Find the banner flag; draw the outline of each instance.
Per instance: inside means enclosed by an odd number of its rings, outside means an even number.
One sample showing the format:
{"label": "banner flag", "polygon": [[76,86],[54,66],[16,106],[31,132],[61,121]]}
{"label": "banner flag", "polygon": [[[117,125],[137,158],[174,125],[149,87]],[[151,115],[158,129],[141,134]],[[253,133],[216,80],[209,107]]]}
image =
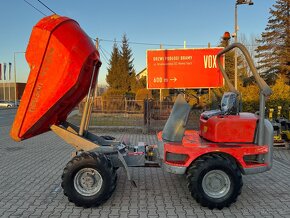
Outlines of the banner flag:
{"label": "banner flag", "polygon": [[4,63],[4,71],[3,69],[4,73],[3,71],[4,75],[4,80],[6,80],[6,63]]}
{"label": "banner flag", "polygon": [[2,80],[2,64],[0,62],[0,80]]}
{"label": "banner flag", "polygon": [[9,72],[8,77],[9,75],[8,80],[11,80],[11,69],[12,63],[9,62]]}

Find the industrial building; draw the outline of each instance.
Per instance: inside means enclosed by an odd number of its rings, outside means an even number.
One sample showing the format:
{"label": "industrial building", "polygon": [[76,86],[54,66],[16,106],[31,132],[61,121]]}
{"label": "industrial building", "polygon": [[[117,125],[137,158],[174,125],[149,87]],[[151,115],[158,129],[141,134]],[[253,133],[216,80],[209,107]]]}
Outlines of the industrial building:
{"label": "industrial building", "polygon": [[[0,99],[3,100],[11,101],[15,101],[15,96],[16,98],[16,100],[20,100],[24,91],[26,84],[27,83],[21,83],[7,82],[3,83],[4,82],[0,83]],[[16,96],[15,94],[16,92]]]}

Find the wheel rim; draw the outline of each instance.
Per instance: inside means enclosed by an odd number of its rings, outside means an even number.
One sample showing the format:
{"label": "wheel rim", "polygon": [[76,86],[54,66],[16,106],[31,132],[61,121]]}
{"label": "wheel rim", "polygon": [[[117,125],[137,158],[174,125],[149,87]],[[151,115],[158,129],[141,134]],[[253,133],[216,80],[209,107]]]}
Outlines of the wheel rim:
{"label": "wheel rim", "polygon": [[219,198],[223,197],[229,192],[231,184],[230,178],[229,177],[224,171],[220,170],[214,170],[207,172],[202,181],[202,187],[205,193],[210,197],[215,198]]}
{"label": "wheel rim", "polygon": [[78,172],[74,178],[74,186],[77,192],[85,196],[92,196],[98,193],[100,190],[102,186],[103,182],[102,176],[100,175],[98,171],[92,168],[84,168],[79,171]]}

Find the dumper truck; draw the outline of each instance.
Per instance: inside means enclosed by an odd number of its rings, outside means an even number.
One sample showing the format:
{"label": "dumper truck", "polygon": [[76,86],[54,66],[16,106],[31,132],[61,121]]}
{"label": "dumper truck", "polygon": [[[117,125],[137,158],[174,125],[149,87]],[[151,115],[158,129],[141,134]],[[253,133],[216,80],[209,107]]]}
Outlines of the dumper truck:
{"label": "dumper truck", "polygon": [[[237,198],[241,192],[242,186],[242,175],[255,174],[270,170],[272,166],[273,146],[273,128],[271,124],[265,117],[265,99],[273,92],[259,75],[247,50],[242,44],[235,43],[222,50],[217,56],[218,65],[229,88],[229,92],[225,93],[222,99],[220,108],[203,112],[200,117],[200,130],[186,130],[186,125],[191,107],[182,95],[178,96],[163,131],[157,133],[158,145],[148,145],[141,143],[134,145],[121,142],[110,136],[99,136],[89,131],[90,117],[98,74],[101,65],[100,56],[91,39],[81,28],[77,22],[70,18],[57,15],[42,18],[33,28],[26,52],[26,58],[30,68],[30,73],[10,134],[13,139],[19,142],[51,130],[66,142],[75,148],[74,155],[64,168],[61,185],[68,200],[79,206],[87,207],[98,206],[110,198],[117,185],[117,169],[123,168],[132,184],[136,185],[129,170],[132,166],[150,166],[154,163],[158,163],[167,172],[186,175],[189,190],[191,194],[202,206],[221,209],[230,206]],[[223,55],[234,48],[239,49],[244,55],[260,90],[260,107],[258,113],[240,112],[240,106],[241,96],[231,83],[221,62]],[[85,103],[79,127],[67,121],[68,114],[85,98]]]}

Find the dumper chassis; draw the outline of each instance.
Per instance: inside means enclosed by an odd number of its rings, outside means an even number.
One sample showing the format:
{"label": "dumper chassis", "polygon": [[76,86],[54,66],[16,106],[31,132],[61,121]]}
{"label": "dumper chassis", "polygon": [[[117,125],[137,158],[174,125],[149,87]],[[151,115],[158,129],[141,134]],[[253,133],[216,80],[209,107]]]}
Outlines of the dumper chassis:
{"label": "dumper chassis", "polygon": [[[64,125],[50,127],[54,132],[77,149],[77,155],[66,165],[62,178],[62,185],[65,194],[69,200],[80,206],[88,207],[100,205],[110,197],[115,189],[117,183],[116,168],[124,167],[127,173],[128,179],[135,185],[127,167],[132,166],[143,166],[150,165],[148,150],[154,150],[154,163],[158,163],[168,172],[176,174],[186,174],[187,184],[192,196],[202,205],[211,209],[227,207],[234,202],[240,194],[243,187],[242,174],[251,174],[263,172],[269,170],[272,164],[273,128],[268,120],[261,121],[258,116],[248,113],[239,112],[238,92],[228,83],[233,92],[225,93],[221,103],[221,109],[217,110],[207,111],[201,114],[200,123],[201,131],[185,130],[188,115],[191,107],[180,94],[177,98],[169,118],[162,132],[157,135],[158,141],[157,147],[144,145],[138,146],[127,145],[108,136],[96,136],[89,132],[86,125],[83,130],[68,123]],[[207,136],[206,128],[213,128],[208,123],[214,119],[224,122],[233,122],[224,128],[241,128],[246,134],[236,141],[231,134],[228,139],[221,133],[216,140]],[[262,101],[271,91],[261,78],[257,77],[261,90],[260,97]],[[233,44],[220,53],[217,57],[236,47],[240,48],[251,64],[247,51],[242,44]],[[90,114],[90,97],[88,97],[83,115],[82,122],[86,123]],[[251,122],[253,129],[250,136],[244,128],[249,128]],[[264,106],[261,102],[260,111],[260,116],[264,116]],[[68,133],[68,129],[75,129],[74,133]],[[83,137],[77,132],[84,132]],[[223,129],[226,135],[228,129]],[[249,136],[252,141],[247,141]],[[259,128],[263,129],[261,134]],[[220,68],[224,71],[220,63]],[[251,67],[254,72],[255,68]]]}
{"label": "dumper chassis", "polygon": [[[28,61],[32,67],[28,82],[11,131],[11,136],[14,140],[19,141],[32,137],[46,131],[51,130],[69,144],[75,148],[72,159],[68,162],[63,171],[61,185],[68,200],[79,206],[87,207],[98,206],[110,198],[117,185],[117,168],[124,168],[129,181],[136,186],[128,167],[141,166],[154,166],[159,165],[167,172],[186,175],[189,190],[191,194],[202,206],[221,209],[230,206],[237,199],[243,186],[242,175],[260,173],[270,170],[272,166],[273,136],[273,128],[271,124],[265,117],[265,98],[272,94],[271,90],[259,75],[247,50],[242,44],[235,43],[227,47],[217,55],[217,63],[231,92],[224,93],[220,109],[207,111],[200,115],[200,131],[185,129],[191,107],[180,94],[176,100],[169,118],[162,132],[157,133],[158,145],[148,145],[141,143],[134,145],[118,141],[112,136],[98,136],[88,131],[98,71],[101,64],[98,53],[93,47],[92,43],[76,22],[68,18],[52,15],[41,20],[34,28],[26,54]],[[260,90],[260,102],[259,115],[248,113],[240,112],[240,94],[232,85],[221,63],[221,57],[227,52],[237,47],[243,53],[257,83]],[[87,94],[80,125],[76,126],[66,121],[68,114],[80,101]],[[60,73],[52,60],[57,61],[66,52],[72,60],[67,60],[66,66]],[[47,93],[43,86],[54,86],[57,90],[52,94]],[[68,40],[63,37],[63,32],[68,33],[73,32],[77,37],[73,37]],[[47,45],[39,40],[42,30],[47,41]],[[65,82],[66,92],[59,88],[59,81]],[[34,52],[38,50],[38,55],[33,59]],[[52,67],[51,75],[45,72]],[[45,98],[41,103],[41,96]],[[76,80],[72,75],[78,76]]]}

